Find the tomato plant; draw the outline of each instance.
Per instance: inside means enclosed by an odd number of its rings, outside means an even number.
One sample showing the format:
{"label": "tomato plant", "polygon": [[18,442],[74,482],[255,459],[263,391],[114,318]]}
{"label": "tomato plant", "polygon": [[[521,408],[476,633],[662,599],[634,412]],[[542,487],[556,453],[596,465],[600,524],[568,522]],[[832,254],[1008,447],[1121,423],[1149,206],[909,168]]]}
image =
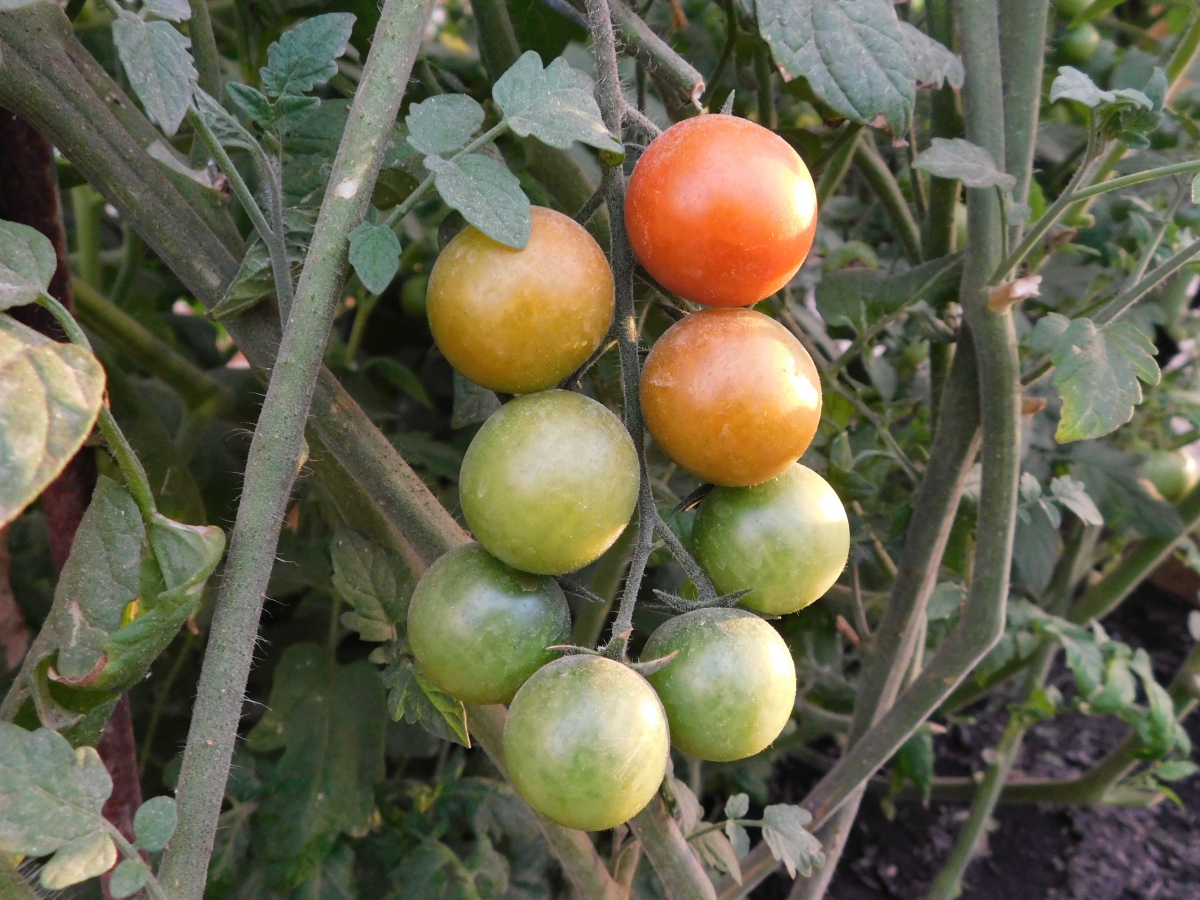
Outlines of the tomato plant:
{"label": "tomato plant", "polygon": [[1075,28],[1069,30],[1059,39],[1058,50],[1063,62],[1074,65],[1083,65],[1088,63],[1095,54],[1100,42],[1100,34],[1093,25],[1088,22]]}
{"label": "tomato plant", "polygon": [[642,373],[641,400],[647,428],[670,459],[701,479],[722,485],[751,485],[776,477],[804,453],[818,428],[821,406],[820,380],[812,360],[797,340],[781,324],[758,312],[747,310],[709,310],[691,315],[672,326],[652,347]]}
{"label": "tomato plant", "polygon": [[520,394],[552,388],[577,369],[599,345],[607,332],[613,313],[613,281],[605,254],[585,229],[566,216],[549,208],[531,208],[532,228],[528,243],[520,251],[507,247],[468,225],[441,253],[430,275],[427,302],[430,328],[441,352],[456,369],[474,382],[492,390]]}
{"label": "tomato plant", "polygon": [[1177,502],[1200,482],[1200,470],[1194,457],[1183,451],[1155,451],[1142,463],[1142,471],[1162,497],[1172,502]]}
{"label": "tomato plant", "polygon": [[588,832],[609,829],[630,819],[652,799],[662,780],[669,753],[669,729],[661,702],[646,680],[621,663],[599,657],[580,655],[566,657],[542,668],[526,682],[512,702],[504,730],[504,748],[514,786],[536,811],[557,823]]}
{"label": "tomato plant", "polygon": [[410,600],[407,619],[408,640],[418,663],[431,680],[452,697],[470,704],[508,703],[527,678],[558,655],[546,648],[569,641],[571,615],[560,587],[550,578],[519,573],[490,555],[475,543],[443,555],[422,577]]}
{"label": "tomato plant", "polygon": [[705,500],[695,522],[694,536],[697,558],[722,592],[752,589],[742,602],[747,607],[768,615],[784,615],[804,608],[823,595],[844,570],[850,545],[850,531],[845,510],[836,493],[819,475],[801,464],[793,464],[781,475],[765,483],[745,488],[715,487]]}
{"label": "tomato plant", "polygon": [[815,187],[804,161],[782,138],[747,120],[728,116],[701,116],[675,124],[655,140],[640,157],[630,179],[624,214],[631,244],[640,262],[659,283],[688,299],[711,306],[730,307],[747,306],[773,294],[789,281],[805,260],[813,241],[817,215]]}
{"label": "tomato plant", "polygon": [[614,543],[626,526],[636,504],[638,473],[636,451],[618,419],[598,402],[567,391],[547,391],[512,400],[490,418],[474,438],[464,458],[459,483],[463,513],[475,537],[491,553],[512,566],[528,572],[555,574],[574,571],[593,561]]}
{"label": "tomato plant", "polygon": [[648,676],[666,711],[673,746],[693,758],[726,762],[753,756],[774,742],[792,715],[796,692],[796,673],[790,650],[775,629],[751,612],[731,609],[705,609],[689,612],[669,620],[651,635],[642,651],[645,658],[661,658],[677,651],[678,656],[662,669]]}

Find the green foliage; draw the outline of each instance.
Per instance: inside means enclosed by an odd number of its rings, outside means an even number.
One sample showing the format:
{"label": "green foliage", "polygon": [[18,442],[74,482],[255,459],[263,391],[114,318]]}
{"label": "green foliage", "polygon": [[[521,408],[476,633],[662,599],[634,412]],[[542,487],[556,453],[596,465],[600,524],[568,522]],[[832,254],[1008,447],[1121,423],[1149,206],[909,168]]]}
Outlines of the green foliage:
{"label": "green foliage", "polygon": [[410,572],[396,556],[348,529],[342,528],[334,533],[331,545],[334,589],[351,610],[342,614],[341,621],[343,625],[360,633],[364,640],[381,642],[397,640],[397,624],[405,619],[408,603],[414,584]]}
{"label": "green foliage", "polygon": [[0,221],[0,311],[16,306],[36,302],[49,285],[57,267],[57,258],[52,244],[41,233],[30,227],[11,222]]}
{"label": "green foliage", "polygon": [[975,188],[997,187],[1004,191],[1010,191],[1015,183],[1015,177],[1000,170],[986,150],[963,139],[933,138],[930,147],[914,159],[912,166],[942,178],[961,181],[964,186]]}
{"label": "green foliage", "polygon": [[387,703],[392,720],[398,721],[402,718],[410,724],[417,724],[441,739],[470,747],[466,710],[463,704],[438,689],[420,670],[415,660],[404,646],[387,648],[385,660],[389,663],[383,673],[383,683],[388,688]]}
{"label": "green foliage", "polygon": [[[167,21],[147,21],[142,17],[122,10],[113,23],[113,39],[123,67],[138,98],[142,103],[148,118],[156,124],[169,136],[175,134],[187,112],[198,75],[189,50],[191,42]],[[151,11],[170,10],[170,6],[160,5],[158,9],[148,6]],[[190,18],[190,12],[185,5],[183,19]]]}
{"label": "green foliage", "polygon": [[356,17],[347,13],[328,13],[307,20],[282,36],[268,48],[268,64],[259,72],[266,95],[276,100],[289,95],[302,95],[312,90],[316,85],[327,81],[337,73],[336,60],[344,54]]}
{"label": "green foliage", "polygon": [[386,290],[399,269],[401,252],[401,243],[390,227],[363,222],[350,234],[349,261],[365,288],[373,294],[380,294]]}

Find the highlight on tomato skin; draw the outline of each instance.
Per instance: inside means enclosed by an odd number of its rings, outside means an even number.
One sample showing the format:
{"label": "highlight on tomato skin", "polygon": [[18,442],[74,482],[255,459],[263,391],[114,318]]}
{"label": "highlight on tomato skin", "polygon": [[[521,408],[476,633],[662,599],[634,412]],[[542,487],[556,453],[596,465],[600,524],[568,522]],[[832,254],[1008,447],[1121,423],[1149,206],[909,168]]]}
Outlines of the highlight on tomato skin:
{"label": "highlight on tomato skin", "polygon": [[425,302],[431,331],[442,354],[466,378],[488,389],[513,394],[524,394],[555,387],[583,364],[604,339],[613,316],[615,301],[613,276],[606,255],[587,230],[566,215],[547,208],[531,207],[532,229],[527,246],[519,251],[501,244],[469,225],[444,248],[430,274]]}
{"label": "highlight on tomato skin", "polygon": [[836,493],[819,474],[796,462],[782,475],[763,484],[745,488],[715,487],[705,499],[693,526],[693,542],[696,558],[720,593],[751,589],[740,605],[766,615],[784,615],[799,611],[821,597],[837,581],[850,555],[850,530],[845,510]]}
{"label": "highlight on tomato skin", "polygon": [[644,364],[640,394],[645,425],[669,459],[702,480],[725,486],[745,486],[761,483],[781,474],[805,452],[818,428],[822,404],[820,377],[808,352],[784,326],[757,311],[741,309],[709,310],[692,313],[673,325],[655,342]]}
{"label": "highlight on tomato skin", "polygon": [[743,307],[758,302],[784,287],[804,263],[816,234],[817,208],[815,187],[805,163],[786,141],[760,125],[735,116],[708,114],[678,122],[653,141],[639,159],[630,178],[624,209],[628,238],[641,265],[663,286],[699,304],[718,307]]}

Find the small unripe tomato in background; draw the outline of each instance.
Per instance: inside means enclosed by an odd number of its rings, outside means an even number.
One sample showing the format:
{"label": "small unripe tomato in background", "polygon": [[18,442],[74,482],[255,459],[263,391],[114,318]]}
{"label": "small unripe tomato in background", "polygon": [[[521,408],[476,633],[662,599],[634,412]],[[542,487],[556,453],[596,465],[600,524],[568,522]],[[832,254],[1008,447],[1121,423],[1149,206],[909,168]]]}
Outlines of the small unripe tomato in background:
{"label": "small unripe tomato in background", "polygon": [[660,284],[690,300],[710,306],[739,307],[754,304],[781,289],[799,269],[808,254],[815,233],[817,214],[815,189],[807,167],[789,143],[760,125],[735,116],[708,114],[678,122],[653,141],[639,159],[630,178],[625,202],[625,217],[629,240],[641,264]]}
{"label": "small unripe tomato in background", "polygon": [[703,480],[723,485],[743,486],[767,481],[783,472],[805,452],[819,425],[822,399],[819,375],[807,351],[783,325],[754,310],[700,310],[675,323],[654,344],[642,370],[641,401],[646,427],[670,460]]}
{"label": "small unripe tomato in background", "polygon": [[1177,502],[1200,482],[1200,470],[1194,457],[1180,449],[1175,451],[1157,451],[1149,455],[1142,465],[1142,472],[1163,498],[1173,503]]}
{"label": "small unripe tomato in background", "polygon": [[578,393],[557,390],[535,393],[510,401],[486,421],[470,444],[461,467],[459,489],[463,513],[472,532],[487,551],[518,570],[555,576],[578,569],[595,560],[617,540],[629,521],[636,504],[639,479],[638,457],[632,441],[620,420],[601,404]]}
{"label": "small unripe tomato in background", "polygon": [[777,738],[793,712],[796,693],[796,669],[788,646],[772,626],[746,610],[715,608],[694,610],[668,620],[652,634],[641,653],[644,661],[679,653],[668,665],[648,676],[667,713],[672,745],[687,755],[704,760],[728,762],[752,756],[762,751]]}
{"label": "small unripe tomato in background", "polygon": [[669,755],[668,723],[658,696],[644,678],[623,664],[600,656],[576,655],[563,658],[540,669],[522,687],[511,704],[504,731],[504,750],[514,788],[536,811],[562,826],[587,831],[611,829],[636,815],[656,795],[664,776]]}
{"label": "small unripe tomato in background", "polygon": [[1100,36],[1098,32],[1091,24],[1087,23],[1077,28],[1069,30],[1058,42],[1058,51],[1061,58],[1066,63],[1074,65],[1084,65],[1092,59],[1100,42]]}
{"label": "small unripe tomato in background", "polygon": [[834,490],[821,476],[797,462],[780,477],[750,488],[714,488],[702,505],[693,528],[694,555],[721,594],[751,588],[740,605],[767,615],[784,615],[798,611],[821,597],[836,581],[846,564],[850,548],[850,529],[844,507]]}
{"label": "small unripe tomato in background", "polygon": [[414,590],[407,614],[407,638],[424,674],[446,693],[466,703],[483,705],[509,702],[523,683],[537,670],[559,655],[545,648],[569,642],[571,627],[570,611],[560,586],[552,578],[516,571],[488,553],[476,542],[443,554],[424,574]]}
{"label": "small unripe tomato in background", "polygon": [[428,276],[417,274],[404,281],[400,293],[402,310],[408,315],[417,319],[424,319],[427,314],[427,308],[426,299],[429,280]]}
{"label": "small unripe tomato in background", "polygon": [[605,254],[591,235],[572,219],[551,209],[532,207],[532,231],[526,247],[518,251],[494,241],[470,225],[457,235],[440,254],[430,275],[426,302],[430,327],[439,349],[453,367],[474,383],[498,392],[522,394],[551,388],[569,376],[591,355],[605,337],[614,312],[614,282]]}

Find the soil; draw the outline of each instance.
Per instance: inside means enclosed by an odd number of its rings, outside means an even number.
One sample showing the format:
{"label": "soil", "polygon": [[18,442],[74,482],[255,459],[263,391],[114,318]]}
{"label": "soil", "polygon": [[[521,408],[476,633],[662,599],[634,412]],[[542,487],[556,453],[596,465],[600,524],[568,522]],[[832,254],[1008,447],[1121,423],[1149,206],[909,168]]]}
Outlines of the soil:
{"label": "soil", "polygon": [[[1185,807],[1181,809],[1167,800],[1150,809],[1067,807],[1027,804],[1000,805],[983,853],[974,860],[966,874],[964,896],[970,900],[1197,900],[1200,896],[1200,776],[1174,785]],[[967,814],[967,803],[899,802],[893,819],[886,818],[877,797],[865,799],[846,850],[827,895],[830,900],[921,900],[948,853]],[[1186,618],[1194,606],[1152,585],[1144,585],[1103,623],[1112,637],[1149,652],[1159,681],[1166,683],[1192,647]],[[1115,719],[1069,714],[1030,729],[1017,768],[1033,777],[1070,777],[1083,771],[1126,737],[1128,728]],[[985,769],[980,753],[996,743],[1005,722],[1004,697],[968,710],[975,723],[954,725],[936,741],[937,775],[965,775]],[[797,801],[820,773],[797,761],[787,761],[777,766],[771,792]],[[758,900],[783,900],[792,881],[776,874],[751,895]],[[1066,693],[1072,677],[1061,666],[1050,677]],[[1200,744],[1200,715],[1193,715],[1186,724],[1193,741]]]}

